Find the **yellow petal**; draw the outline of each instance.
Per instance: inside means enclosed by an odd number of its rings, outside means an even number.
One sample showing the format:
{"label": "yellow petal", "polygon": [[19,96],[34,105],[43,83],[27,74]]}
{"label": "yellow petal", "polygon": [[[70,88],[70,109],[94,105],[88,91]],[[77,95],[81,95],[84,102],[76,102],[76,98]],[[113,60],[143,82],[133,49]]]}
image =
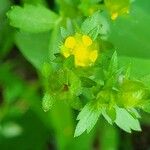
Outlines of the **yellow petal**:
{"label": "yellow petal", "polygon": [[82,36],[82,41],[84,45],[88,47],[89,46],[92,44],[92,40],[89,36],[85,35]]}
{"label": "yellow petal", "polygon": [[74,48],[74,47],[76,43],[76,41],[74,37],[70,36],[65,40],[65,47],[68,48],[72,48],[70,49]]}
{"label": "yellow petal", "polygon": [[75,65],[78,66],[87,66],[88,58],[89,54],[86,48],[85,48],[81,46],[77,48],[76,49],[74,53],[75,57]]}

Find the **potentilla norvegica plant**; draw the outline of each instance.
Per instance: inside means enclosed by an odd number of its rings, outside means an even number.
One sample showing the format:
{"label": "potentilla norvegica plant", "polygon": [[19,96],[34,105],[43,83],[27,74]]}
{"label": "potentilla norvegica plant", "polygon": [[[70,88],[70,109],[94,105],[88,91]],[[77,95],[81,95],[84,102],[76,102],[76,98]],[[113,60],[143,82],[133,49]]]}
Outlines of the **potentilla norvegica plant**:
{"label": "potentilla norvegica plant", "polygon": [[[66,105],[70,105],[74,109],[80,110],[77,118],[78,122],[75,131],[74,136],[79,136],[86,131],[89,133],[95,125],[98,120],[102,115],[110,125],[116,125],[125,131],[131,133],[132,130],[141,131],[139,120],[140,116],[139,109],[150,113],[150,87],[144,83],[145,79],[138,79],[130,76],[130,63],[125,66],[120,66],[117,54],[117,50],[112,43],[110,43],[108,39],[110,31],[110,22],[114,22],[120,17],[126,17],[130,12],[130,8],[132,1],[128,0],[85,0],[81,1],[77,0],[71,1],[70,0],[66,1],[57,0],[56,2],[57,8],[55,12],[41,5],[32,5],[26,4],[22,7],[18,6],[13,6],[7,15],[11,25],[19,30],[19,34],[25,34],[26,37],[28,33],[38,33],[42,34],[42,32],[50,31],[48,36],[50,37],[50,48],[49,53],[43,58],[41,58],[41,64],[36,63],[36,58],[32,63],[40,70],[43,75],[45,86],[45,93],[43,98],[42,105],[44,111],[51,111],[54,105],[60,101],[63,101]],[[43,43],[35,43],[39,45]]]}

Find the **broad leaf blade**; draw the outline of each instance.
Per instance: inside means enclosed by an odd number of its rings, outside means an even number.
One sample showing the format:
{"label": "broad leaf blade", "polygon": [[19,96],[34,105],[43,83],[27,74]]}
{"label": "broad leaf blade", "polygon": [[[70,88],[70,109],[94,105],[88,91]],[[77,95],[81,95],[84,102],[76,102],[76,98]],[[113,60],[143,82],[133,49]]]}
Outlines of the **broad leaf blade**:
{"label": "broad leaf blade", "polygon": [[85,131],[87,130],[88,134],[89,133],[96,123],[101,113],[101,109],[100,107],[98,108],[96,103],[92,103],[94,102],[90,103],[89,103],[86,105],[85,106],[79,114],[77,118],[78,121],[79,119],[79,121],[76,128],[74,136],[76,137],[80,135]]}
{"label": "broad leaf blade", "polygon": [[141,131],[141,129],[138,119],[136,119],[125,110],[125,109],[117,107],[116,110],[116,118],[115,123],[122,129],[127,132],[131,133],[131,130],[140,131]]}
{"label": "broad leaf blade", "polygon": [[42,70],[43,66],[44,63],[49,61],[50,60],[49,55],[50,55],[48,51],[49,35],[49,33],[41,33],[35,34],[21,33],[17,33],[15,37],[15,42],[19,49],[28,61],[32,63],[37,69]]}
{"label": "broad leaf blade", "polygon": [[55,13],[40,5],[36,6],[31,5],[27,4],[23,7],[23,8],[19,6],[15,6],[11,8],[11,10],[7,13],[8,19],[9,17],[10,23],[11,25],[20,29],[24,31],[31,32],[31,33],[35,33],[47,31],[51,30],[56,25],[58,20],[58,16]]}

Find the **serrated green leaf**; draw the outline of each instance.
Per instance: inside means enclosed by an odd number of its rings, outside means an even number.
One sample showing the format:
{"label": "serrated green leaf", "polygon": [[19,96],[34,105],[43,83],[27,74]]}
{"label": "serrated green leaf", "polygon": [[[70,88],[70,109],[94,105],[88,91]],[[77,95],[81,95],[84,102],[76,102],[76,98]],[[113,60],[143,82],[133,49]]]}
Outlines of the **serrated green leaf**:
{"label": "serrated green leaf", "polygon": [[21,30],[33,33],[43,32],[51,30],[56,25],[58,21],[58,17],[55,13],[50,10],[49,10],[41,5],[36,6],[27,4],[23,6],[25,7],[15,6],[13,6],[9,12],[8,11],[7,15],[10,21],[10,24],[14,27],[21,29]]}
{"label": "serrated green leaf", "polygon": [[89,32],[89,36],[94,40],[96,40],[96,39],[98,36],[100,32],[100,26],[98,26],[96,27]]}
{"label": "serrated green leaf", "polygon": [[71,35],[75,34],[74,31],[75,33],[74,28],[72,24],[72,20],[68,18],[67,17],[66,24],[66,28],[62,27],[60,28],[61,30],[61,35],[63,39],[67,38],[70,34]]}
{"label": "serrated green leaf", "polygon": [[117,125],[119,127],[125,131],[131,133],[131,130],[140,131],[141,131],[141,129],[138,119],[136,119],[131,115],[127,112],[127,110],[122,108],[116,107],[116,118],[115,122]]}
{"label": "serrated green leaf", "polygon": [[89,103],[85,105],[85,106],[79,114],[77,118],[78,121],[79,119],[79,121],[76,128],[74,136],[76,137],[80,135],[85,131],[87,130],[88,134],[90,132],[96,123],[101,113],[101,107],[97,107],[96,103],[92,102],[93,103]]}
{"label": "serrated green leaf", "polygon": [[121,69],[118,69],[118,60],[116,50],[113,54],[109,64],[108,67],[107,71],[105,73],[106,79],[105,88],[111,87],[111,88],[115,87],[118,76],[122,71],[122,67]]}
{"label": "serrated green leaf", "polygon": [[[98,35],[96,34],[102,34],[100,35],[106,36],[109,31],[109,26],[106,19],[102,16],[102,15],[99,11],[95,13],[90,17],[89,17],[82,23],[81,27],[81,31],[85,34],[91,34],[91,32],[95,34],[92,34],[92,38],[94,38],[94,37]],[[92,32],[93,31],[95,32]]]}
{"label": "serrated green leaf", "polygon": [[128,109],[128,112],[135,118],[141,118],[140,114],[138,112],[135,108],[132,108]]}
{"label": "serrated green leaf", "polygon": [[115,51],[112,56],[108,69],[108,74],[112,75],[116,73],[117,73],[118,69],[118,63],[117,52]]}
{"label": "serrated green leaf", "polygon": [[54,100],[52,96],[48,93],[46,93],[43,98],[42,103],[43,110],[46,112],[50,110],[54,102]]}

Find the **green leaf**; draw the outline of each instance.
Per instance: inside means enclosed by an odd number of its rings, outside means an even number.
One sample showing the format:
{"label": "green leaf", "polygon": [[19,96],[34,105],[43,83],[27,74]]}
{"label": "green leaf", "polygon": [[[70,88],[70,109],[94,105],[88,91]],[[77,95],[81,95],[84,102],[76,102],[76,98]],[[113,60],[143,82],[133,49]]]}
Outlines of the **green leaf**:
{"label": "green leaf", "polygon": [[[85,34],[91,34],[93,39],[95,39],[95,35],[100,34],[104,36],[105,37],[109,31],[109,26],[106,19],[102,16],[102,15],[99,11],[95,13],[90,17],[89,17],[82,23],[81,27],[81,31]],[[98,31],[95,31],[96,30]]]}
{"label": "green leaf", "polygon": [[127,110],[122,108],[116,107],[116,118],[115,122],[117,125],[118,126],[125,131],[131,133],[131,130],[140,131],[141,131],[141,129],[138,119],[136,119],[131,115],[129,114]]}
{"label": "green leaf", "polygon": [[61,43],[60,42],[62,38],[61,39],[60,25],[58,24],[59,25],[55,26],[53,30],[52,30],[50,35],[49,36],[50,38],[48,46],[49,44],[49,56],[51,61],[52,61],[56,58],[55,57],[54,55],[58,53],[60,53],[60,45]]}
{"label": "green leaf", "polygon": [[108,69],[108,73],[111,75],[117,72],[118,70],[118,63],[117,52],[115,51],[112,56]]}
{"label": "green leaf", "polygon": [[9,52],[13,46],[14,42],[13,44],[14,40],[14,33],[10,26],[9,27],[8,22],[5,21],[7,20],[1,20],[0,18],[0,59],[4,58]]}
{"label": "green leaf", "polygon": [[69,69],[72,69],[74,66],[74,56],[72,55],[70,56],[64,60],[64,62],[63,66]]}
{"label": "green leaf", "polygon": [[94,86],[96,86],[96,82],[90,79],[91,78],[84,77],[80,77],[82,86],[85,87],[90,88]]}
{"label": "green leaf", "polygon": [[141,118],[140,114],[138,112],[135,108],[132,108],[128,109],[128,112],[135,118]]}
{"label": "green leaf", "polygon": [[116,118],[116,111],[114,107],[113,107],[106,109],[106,112],[111,119],[113,123],[114,122]]}
{"label": "green leaf", "polygon": [[93,104],[93,102],[91,103],[89,103],[85,105],[85,106],[79,114],[77,118],[78,121],[79,119],[79,121],[76,128],[74,136],[76,137],[81,135],[83,132],[87,130],[88,134],[90,132],[96,123],[101,113],[101,107],[98,107],[95,101]]}
{"label": "green leaf", "polygon": [[44,63],[42,70],[42,73],[45,78],[48,78],[52,72],[53,70],[52,66],[50,66],[52,65],[48,63]]}
{"label": "green leaf", "polygon": [[[145,75],[145,82],[144,82],[143,78],[142,80],[144,83],[149,83],[148,79],[149,79],[148,75],[146,78],[145,74],[146,75],[150,74],[150,68],[149,70],[150,63],[150,59],[137,58],[133,57],[124,56],[120,56],[118,57],[119,61],[119,66],[126,66],[126,64],[131,64],[131,70],[130,77],[136,78],[134,77],[141,79],[141,77],[144,77]],[[149,55],[148,53],[147,56]]]}
{"label": "green leaf", "polygon": [[14,32],[10,26],[9,27],[8,21],[6,17],[6,13],[9,9],[11,5],[11,2],[8,0],[1,0],[0,3],[0,58],[2,61],[2,57],[3,58],[8,54],[12,47],[13,46]]}
{"label": "green leaf", "polygon": [[48,93],[46,93],[43,98],[42,103],[43,110],[46,112],[50,110],[52,108],[54,101],[53,97]]}
{"label": "green leaf", "polygon": [[72,108],[73,108],[77,110],[81,110],[83,106],[82,107],[82,103],[79,97],[76,97],[71,99],[70,98],[69,102]]}
{"label": "green leaf", "polygon": [[73,71],[69,70],[68,71],[68,76],[69,86],[70,84],[69,88],[70,92],[74,95],[78,95],[81,94],[82,91],[81,82],[79,78]]}
{"label": "green leaf", "polygon": [[148,100],[144,102],[143,103],[141,106],[142,110],[148,113],[150,113],[150,100]]}
{"label": "green leaf", "polygon": [[[141,78],[141,82],[142,80],[143,82],[150,90],[150,74],[146,75]],[[150,72],[150,71],[149,70],[149,72]]]}
{"label": "green leaf", "polygon": [[107,80],[105,84],[106,89],[108,87],[112,87],[112,88],[116,86],[116,83],[118,76],[122,70],[120,69],[118,69],[118,60],[116,50],[113,54],[109,64],[108,69],[105,73],[106,79]]}
{"label": "green leaf", "polygon": [[25,4],[29,3],[27,4],[39,5],[39,4],[42,5],[47,6],[47,4],[45,0],[23,0],[21,1]]}
{"label": "green leaf", "polygon": [[60,53],[55,53],[54,55],[55,57],[52,61],[52,62],[57,63],[62,63],[64,59],[64,56]]}
{"label": "green leaf", "polygon": [[69,18],[67,18],[66,23],[66,28],[62,27],[60,28],[61,32],[61,35],[63,39],[65,39],[70,35],[76,34],[75,33],[74,28],[72,22],[73,21]]}
{"label": "green leaf", "polygon": [[[149,1],[145,0],[141,1],[140,0],[136,0],[132,6],[131,10],[128,16],[126,17],[121,17],[116,20],[112,22],[111,20],[110,24],[111,32],[109,37],[109,41],[113,43],[115,46],[117,50],[118,55],[133,57],[134,59],[137,58],[143,58],[149,60],[150,56],[150,46],[149,42],[150,36],[150,29],[149,31],[150,21],[149,16],[150,12],[149,5]],[[137,69],[140,71],[145,68],[139,69],[138,68],[138,64],[135,68]],[[147,63],[146,66],[148,66]]]}
{"label": "green leaf", "polygon": [[98,26],[96,27],[89,32],[89,36],[94,40],[96,40],[96,39],[98,36],[100,32],[100,26]]}
{"label": "green leaf", "polygon": [[73,18],[77,17],[80,13],[77,8],[78,0],[55,0],[57,8],[58,6],[61,13],[63,17],[64,16],[67,18]]}
{"label": "green leaf", "polygon": [[49,37],[49,33],[43,33],[33,34],[25,33],[19,32],[21,33],[17,33],[15,39],[16,45],[17,45],[19,49],[28,61],[32,63],[37,69],[42,70],[43,64],[46,62],[50,61],[48,49]]}
{"label": "green leaf", "polygon": [[112,125],[116,118],[116,111],[114,107],[109,107],[111,108],[107,107],[109,108],[103,108],[102,113],[103,117],[107,120],[108,123]]}
{"label": "green leaf", "polygon": [[61,35],[63,39],[64,39],[69,36],[69,34],[67,30],[68,29],[66,29],[63,27],[60,28],[61,32]]}
{"label": "green leaf", "polygon": [[41,5],[35,6],[27,4],[23,6],[23,8],[19,6],[13,6],[9,12],[8,11],[7,15],[10,20],[10,23],[11,25],[20,29],[24,31],[31,32],[31,33],[35,33],[47,31],[51,30],[54,26],[55,27],[58,22],[58,16],[53,12],[49,10]]}
{"label": "green leaf", "polygon": [[108,123],[112,125],[112,121],[110,117],[106,112],[106,109],[103,109],[102,114],[105,119]]}
{"label": "green leaf", "polygon": [[9,138],[17,137],[17,136],[21,135],[23,131],[22,127],[18,124],[14,122],[9,122],[5,123],[2,127],[1,125],[1,133],[4,137]]}

